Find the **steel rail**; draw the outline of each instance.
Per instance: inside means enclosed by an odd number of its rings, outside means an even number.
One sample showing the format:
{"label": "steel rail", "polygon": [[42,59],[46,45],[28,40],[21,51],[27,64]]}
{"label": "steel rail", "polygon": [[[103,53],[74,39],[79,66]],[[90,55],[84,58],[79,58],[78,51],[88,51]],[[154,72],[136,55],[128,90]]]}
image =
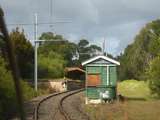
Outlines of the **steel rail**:
{"label": "steel rail", "polygon": [[39,116],[38,118],[38,111],[40,107],[41,104],[47,100],[55,96],[59,96],[58,95],[70,92],[72,91],[64,91],[66,92],[62,92],[54,93],[44,98],[40,101],[39,101],[34,110],[34,120],[38,120]]}
{"label": "steel rail", "polygon": [[60,99],[59,107],[58,107],[61,113],[62,114],[63,114],[66,120],[70,120],[71,119],[67,119],[67,115],[63,109],[62,104],[62,103],[64,100],[66,98],[72,95],[82,91],[85,90],[83,89],[85,88],[71,91],[66,91],[62,92],[54,93],[46,97],[39,101],[34,110],[34,116],[33,114],[34,120],[38,120],[39,119],[38,112],[39,109],[42,103],[53,97],[63,94],[71,92],[72,93],[65,95],[67,96],[62,97],[61,101]]}

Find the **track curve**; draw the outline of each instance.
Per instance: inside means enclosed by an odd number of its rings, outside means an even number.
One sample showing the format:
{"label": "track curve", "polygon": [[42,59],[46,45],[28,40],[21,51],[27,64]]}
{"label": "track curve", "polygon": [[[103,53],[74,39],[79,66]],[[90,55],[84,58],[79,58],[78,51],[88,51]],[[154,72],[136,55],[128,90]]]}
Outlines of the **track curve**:
{"label": "track curve", "polygon": [[79,90],[69,91],[58,93],[53,94],[46,97],[39,102],[35,109],[34,120],[71,120],[71,118],[68,113],[64,110],[63,105],[63,103],[67,97],[68,99],[69,97],[78,93],[79,93],[85,89],[77,89]]}

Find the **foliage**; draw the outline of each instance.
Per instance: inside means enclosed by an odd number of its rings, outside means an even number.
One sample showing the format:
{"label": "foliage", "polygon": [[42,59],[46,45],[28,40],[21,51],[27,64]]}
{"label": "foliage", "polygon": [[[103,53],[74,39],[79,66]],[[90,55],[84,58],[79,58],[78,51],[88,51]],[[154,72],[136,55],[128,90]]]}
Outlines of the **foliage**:
{"label": "foliage", "polygon": [[156,97],[160,97],[160,68],[159,70],[160,66],[160,56],[157,56],[157,57],[153,59],[150,63],[148,70],[147,68],[147,73],[149,81],[150,84],[149,84],[153,95]]}
{"label": "foliage", "polygon": [[2,39],[4,39],[2,34],[0,34],[0,56],[6,58],[6,54],[5,45],[5,41]]}
{"label": "foliage", "polygon": [[125,80],[119,83],[118,84],[118,93],[124,96],[132,98],[147,99],[150,97],[150,91],[149,87],[148,82],[144,81],[130,80]]}
{"label": "foliage", "polygon": [[27,101],[33,98],[34,97],[36,97],[39,93],[35,91],[34,90],[31,86],[30,88],[30,85],[26,82],[22,80],[21,80],[20,84],[21,83],[22,92],[24,100]]}
{"label": "foliage", "polygon": [[1,56],[0,58],[0,107],[1,105],[0,109],[1,109],[0,113],[0,117],[4,118],[2,119],[7,119],[8,116],[9,118],[11,111],[13,111],[16,107],[16,100],[14,87],[14,83],[13,83],[11,74],[6,68],[6,63],[4,62],[4,58],[3,60]]}
{"label": "foliage", "polygon": [[[0,110],[0,119],[9,119],[9,117],[13,117],[11,116],[17,112],[17,102],[15,89],[13,80],[11,74],[11,72],[7,69],[6,68],[7,64],[1,56],[0,58],[0,107],[1,105]],[[32,98],[36,95],[36,92],[30,87],[29,86],[29,85],[21,80],[21,86],[23,93],[24,100],[28,100]]]}
{"label": "foliage", "polygon": [[16,54],[17,60],[18,65],[20,70],[20,75],[21,73],[22,78],[32,78],[33,76],[33,62],[34,56],[33,58],[34,53],[33,48],[31,44],[26,38],[24,34],[24,31],[20,32],[18,28],[15,30],[13,30],[10,34],[10,39],[13,41]]}
{"label": "foliage", "polygon": [[38,77],[41,78],[56,78],[63,77],[64,73],[65,60],[64,59],[60,54],[50,51],[47,55],[43,54],[39,54],[38,61]]}
{"label": "foliage", "polygon": [[78,52],[79,56],[78,63],[80,64],[84,61],[96,55],[96,54],[101,52],[101,47],[100,47],[96,45],[91,45],[93,44],[89,45],[89,42],[85,39],[81,39],[77,45]]}
{"label": "foliage", "polygon": [[119,57],[121,64],[120,68],[119,69],[119,74],[120,80],[127,79],[132,79],[145,80],[147,77],[145,73],[146,73],[146,70],[149,66],[150,61],[160,53],[160,44],[159,40],[160,32],[160,20],[156,20],[149,23],[139,32],[139,33],[135,38],[134,42],[126,47],[123,54]]}
{"label": "foliage", "polygon": [[[45,32],[47,33],[42,33],[42,36],[41,34],[40,39],[47,40],[53,40],[51,41],[41,43],[40,47],[39,48],[39,53],[42,54],[46,55],[47,54],[50,52],[54,52],[61,55],[65,60],[66,61],[66,65],[69,66],[73,66],[74,64],[74,62],[72,58],[75,56],[76,56],[76,44],[68,41],[69,40],[64,39],[61,35],[54,35],[54,34],[50,32]],[[60,41],[57,41],[58,40]]]}
{"label": "foliage", "polygon": [[[75,66],[79,66],[81,63],[83,61],[90,58],[91,57],[95,55],[93,54],[101,51],[101,48],[96,45],[89,45],[89,42],[86,40],[80,40],[78,44],[77,44],[70,42],[64,38],[60,35],[55,35],[54,33],[50,32],[42,33],[40,39],[49,41],[40,43],[40,45],[38,51],[39,56],[38,60],[39,68],[39,77],[42,78],[55,78],[62,77],[63,75],[63,71],[66,66],[68,67]],[[85,53],[86,54],[81,54],[81,53]]]}

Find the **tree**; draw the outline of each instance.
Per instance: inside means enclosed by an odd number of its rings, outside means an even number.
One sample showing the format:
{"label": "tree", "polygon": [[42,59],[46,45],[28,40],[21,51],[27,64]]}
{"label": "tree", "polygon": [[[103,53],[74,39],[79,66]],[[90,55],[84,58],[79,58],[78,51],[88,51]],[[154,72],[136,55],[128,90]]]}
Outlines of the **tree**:
{"label": "tree", "polygon": [[20,70],[20,75],[21,73],[22,78],[32,78],[33,76],[33,71],[34,57],[34,53],[33,48],[31,44],[27,39],[24,34],[24,31],[20,32],[18,28],[15,29],[17,30],[13,30],[10,34],[10,39],[13,41],[15,49],[17,60],[18,65]]}
{"label": "tree", "polygon": [[65,62],[64,58],[59,54],[56,53],[52,51],[49,52],[49,53],[45,55],[43,54],[39,54],[38,59],[39,57],[38,64],[38,77],[41,78],[59,78],[64,76],[64,72]]}
{"label": "tree", "polygon": [[119,71],[120,79],[122,80],[127,79],[131,79],[146,80],[146,73],[145,75],[146,70],[149,66],[150,61],[159,54],[160,50],[159,48],[160,46],[159,38],[160,34],[160,20],[156,20],[146,24],[147,25],[143,28],[142,28],[138,35],[136,36],[134,42],[126,47],[123,54],[120,56],[120,60],[121,64]]}
{"label": "tree", "polygon": [[91,45],[93,44],[89,45],[89,42],[85,39],[81,39],[77,45],[78,49],[79,58],[78,63],[81,64],[81,62],[82,62],[96,55],[97,55],[97,53],[101,52],[101,47],[100,47],[96,45]]}
{"label": "tree", "polygon": [[89,59],[90,57],[89,46],[89,42],[87,40],[83,39],[81,39],[78,44],[78,48],[79,58],[78,62],[79,60],[79,64],[83,61]]}
{"label": "tree", "polygon": [[6,53],[5,44],[4,37],[1,33],[0,35],[0,56],[5,58],[7,56]]}
{"label": "tree", "polygon": [[[45,76],[49,76],[53,78],[56,77],[60,77],[63,75],[61,74],[56,75],[57,69],[53,69],[59,66],[60,67],[59,70],[61,71],[62,67],[64,70],[64,67],[78,66],[82,63],[81,62],[94,56],[97,52],[101,51],[101,49],[99,46],[95,45],[89,45],[89,43],[88,41],[84,39],[80,40],[78,44],[76,44],[67,40],[60,35],[55,35],[54,33],[50,32],[42,33],[42,34],[39,39],[48,40],[47,42],[42,42],[39,47],[38,52],[39,56],[40,54],[38,61],[39,59],[39,68],[41,73],[38,74]],[[43,74],[43,71],[47,72],[47,70],[50,71],[52,71],[53,74],[52,75],[48,73]],[[51,66],[54,68],[49,68],[49,66]],[[49,40],[53,40],[52,41],[49,41]],[[56,40],[60,40],[61,41],[58,41]],[[79,60],[78,58],[79,55]],[[50,64],[49,62],[50,60]],[[48,64],[48,68],[47,66]],[[60,56],[62,57],[59,57]],[[57,62],[58,61],[60,62]]]}
{"label": "tree", "polygon": [[43,54],[47,54],[51,51],[59,54],[63,56],[62,57],[65,59],[66,63],[66,66],[73,66],[74,64],[73,57],[76,56],[76,50],[77,52],[76,45],[77,44],[67,41],[69,40],[64,39],[63,36],[59,35],[54,35],[54,34],[50,32],[45,32],[47,33],[42,33],[42,36],[41,34],[40,39],[47,40],[60,40],[59,42],[55,41],[56,42],[51,41],[42,43],[40,47],[39,48],[39,53]]}

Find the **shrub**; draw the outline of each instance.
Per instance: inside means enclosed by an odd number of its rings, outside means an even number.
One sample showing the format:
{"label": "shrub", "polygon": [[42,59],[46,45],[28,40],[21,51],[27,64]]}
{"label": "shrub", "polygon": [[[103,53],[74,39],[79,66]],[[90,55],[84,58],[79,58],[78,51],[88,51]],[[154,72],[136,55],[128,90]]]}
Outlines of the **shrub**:
{"label": "shrub", "polygon": [[150,62],[149,68],[147,69],[147,73],[149,81],[149,85],[152,93],[154,96],[160,98],[160,68],[159,70],[160,66],[160,56],[159,56],[155,58]]}
{"label": "shrub", "polygon": [[24,100],[29,100],[38,95],[39,94],[35,91],[34,90],[34,89],[29,86],[28,83],[27,83],[22,80],[21,83],[22,92]]}
{"label": "shrub", "polygon": [[14,111],[16,107],[16,96],[14,88],[14,85],[11,74],[6,68],[6,63],[5,63],[3,58],[0,57],[0,106],[1,104],[0,113],[0,117],[4,119],[8,119],[9,115],[10,117],[13,109]]}
{"label": "shrub", "polygon": [[127,97],[136,98],[141,98],[148,99],[150,95],[150,90],[147,82],[145,81],[143,81],[139,80],[141,81],[135,80],[124,80],[124,81],[119,83],[118,86],[118,92],[123,95]]}
{"label": "shrub", "polygon": [[64,59],[61,55],[54,52],[49,52],[51,53],[47,54],[47,56],[42,54],[39,55],[38,66],[38,77],[41,78],[58,78],[63,77],[64,73],[65,60]]}
{"label": "shrub", "polygon": [[[0,120],[7,119],[11,119],[8,117],[11,117],[17,113],[17,102],[15,88],[11,73],[10,71],[6,69],[6,64],[3,58],[1,56],[0,59]],[[21,80],[21,86],[24,99],[24,100],[28,100],[34,97],[35,95],[36,97],[36,93],[28,84]]]}

